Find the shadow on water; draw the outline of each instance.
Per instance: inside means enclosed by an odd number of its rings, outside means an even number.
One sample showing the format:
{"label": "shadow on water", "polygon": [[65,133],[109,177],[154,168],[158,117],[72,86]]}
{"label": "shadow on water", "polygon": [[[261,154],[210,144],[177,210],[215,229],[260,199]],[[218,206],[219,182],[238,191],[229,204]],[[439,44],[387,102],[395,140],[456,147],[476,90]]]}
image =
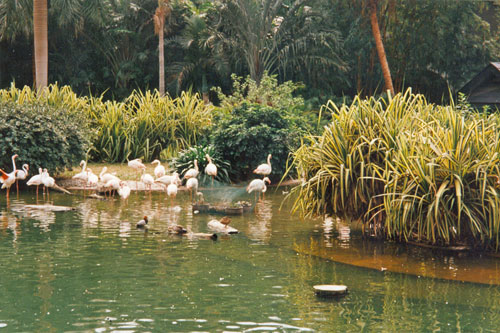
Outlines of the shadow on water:
{"label": "shadow on water", "polygon": [[[495,259],[436,252],[413,247],[363,241],[352,225],[338,219],[304,220],[290,214],[288,205],[279,210],[284,195],[279,191],[269,191],[263,200],[256,202],[253,212],[233,217],[230,225],[241,232],[236,235],[221,235],[216,242],[167,234],[168,227],[179,223],[193,232],[208,233],[207,221],[221,216],[193,213],[188,193],[180,193],[172,202],[162,193],[133,193],[127,202],[119,199],[97,200],[76,196],[51,195],[52,204],[75,207],[76,211],[58,212],[25,209],[25,205],[36,203],[34,193],[24,193],[6,205],[5,197],[0,197],[0,250],[2,254],[0,313],[0,326],[13,331],[253,331],[350,331],[495,330],[500,314],[500,287],[496,286],[499,266]],[[254,202],[244,188],[208,186],[201,189],[210,203],[244,200]],[[325,283],[346,284],[350,291],[344,298],[324,300],[314,296],[312,285]],[[137,230],[134,224],[145,215],[149,217],[149,231]],[[464,283],[457,280],[479,282],[483,284]]]}

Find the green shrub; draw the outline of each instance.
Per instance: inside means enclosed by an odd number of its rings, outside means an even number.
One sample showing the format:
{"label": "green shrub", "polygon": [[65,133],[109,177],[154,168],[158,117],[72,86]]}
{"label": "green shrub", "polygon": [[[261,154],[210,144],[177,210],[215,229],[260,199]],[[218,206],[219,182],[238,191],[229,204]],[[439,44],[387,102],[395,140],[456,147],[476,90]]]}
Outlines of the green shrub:
{"label": "green shrub", "polygon": [[212,141],[222,158],[228,161],[231,165],[230,175],[233,180],[245,180],[253,177],[252,171],[259,165],[266,162],[268,154],[272,154],[272,170],[271,178],[275,181],[280,179],[285,172],[287,159],[291,149],[297,147],[301,133],[299,129],[293,125],[284,112],[280,112],[276,109],[260,105],[244,104],[233,109],[232,113],[222,116],[218,120],[212,133]]}
{"label": "green shrub", "polygon": [[29,103],[23,105],[2,101],[0,105],[0,113],[2,117],[0,124],[0,167],[7,171],[12,169],[11,156],[16,153],[20,156],[17,160],[18,169],[24,162],[30,165],[31,174],[36,173],[39,167],[46,168],[51,172],[59,171],[66,167],[74,165],[84,158],[90,142],[91,132],[83,115],[60,107]]}
{"label": "green shrub", "polygon": [[206,185],[211,184],[211,177],[205,174],[204,170],[208,162],[205,156],[208,154],[212,160],[212,161],[217,167],[217,176],[214,180],[225,183],[230,183],[229,174],[230,164],[221,158],[219,152],[217,152],[212,144],[207,146],[194,146],[180,151],[177,157],[173,159],[171,164],[181,177],[185,174],[185,172],[191,168],[194,168],[194,159],[198,161],[199,172],[200,172],[198,177],[200,185]]}

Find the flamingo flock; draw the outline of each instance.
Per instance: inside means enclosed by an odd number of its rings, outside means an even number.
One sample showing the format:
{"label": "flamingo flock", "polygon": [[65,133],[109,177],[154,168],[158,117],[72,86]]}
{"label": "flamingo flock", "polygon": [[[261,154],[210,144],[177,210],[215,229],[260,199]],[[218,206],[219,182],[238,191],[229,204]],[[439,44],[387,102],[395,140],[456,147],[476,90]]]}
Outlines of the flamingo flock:
{"label": "flamingo flock", "polygon": [[[84,190],[101,186],[104,190],[105,195],[112,196],[115,192],[123,199],[127,199],[130,195],[131,190],[126,181],[122,181],[116,174],[107,172],[107,167],[103,167],[99,175],[95,174],[91,169],[87,167],[87,162],[83,160],[80,163],[81,170],[71,178],[83,182]],[[178,173],[167,174],[165,168],[157,158],[150,164],[155,165],[154,172],[154,176],[146,172],[146,168],[141,159],[128,160],[128,166],[136,171],[138,175],[141,174],[140,180],[144,185],[145,189],[151,193],[153,184],[159,184],[165,187],[166,195],[172,199],[176,197],[181,180]],[[255,192],[255,200],[265,193],[267,189],[266,183],[271,184],[269,177],[272,171],[271,161],[272,155],[268,154],[267,159],[267,163],[260,164],[253,171],[254,174],[263,176],[263,178],[253,179],[246,188],[247,193]],[[15,161],[19,156],[15,154],[11,156],[13,169],[9,174],[0,168],[0,178],[1,188],[6,190],[7,200],[9,197],[11,187],[15,182],[18,191],[18,181],[27,179],[29,172],[29,164],[23,164],[22,169],[17,169]],[[186,188],[190,191],[190,195],[192,202],[196,197],[203,201],[203,193],[198,191],[199,187],[198,177],[200,173],[197,159],[194,159],[194,167],[189,169],[184,175],[182,179],[186,179]],[[49,188],[54,187],[55,183],[54,178],[50,176],[47,169],[39,168],[38,174],[32,176],[26,183],[29,186],[36,186],[37,199],[39,186],[43,184],[43,194],[49,196]],[[206,153],[205,157],[208,163],[204,169],[205,174],[212,178],[212,186],[217,173],[217,167],[213,162],[210,156]]]}

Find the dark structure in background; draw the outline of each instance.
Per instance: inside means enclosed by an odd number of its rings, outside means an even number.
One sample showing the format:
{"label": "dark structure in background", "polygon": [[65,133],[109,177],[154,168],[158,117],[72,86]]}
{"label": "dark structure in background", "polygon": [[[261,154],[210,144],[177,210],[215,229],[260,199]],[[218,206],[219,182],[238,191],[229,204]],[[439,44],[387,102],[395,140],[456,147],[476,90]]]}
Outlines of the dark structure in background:
{"label": "dark structure in background", "polygon": [[490,64],[468,82],[460,91],[466,95],[469,103],[474,106],[480,108],[484,106],[490,106],[491,108],[500,110],[500,62],[491,62]]}

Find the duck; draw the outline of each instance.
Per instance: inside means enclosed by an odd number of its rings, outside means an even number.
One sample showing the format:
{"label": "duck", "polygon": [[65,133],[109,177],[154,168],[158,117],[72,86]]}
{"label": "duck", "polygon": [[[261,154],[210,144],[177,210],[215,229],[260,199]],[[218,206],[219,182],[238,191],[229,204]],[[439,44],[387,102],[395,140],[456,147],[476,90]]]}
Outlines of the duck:
{"label": "duck", "polygon": [[231,222],[231,218],[227,217],[229,216],[225,216],[221,218],[219,222],[222,224],[224,224],[227,229],[228,224],[232,223]]}
{"label": "duck", "polygon": [[267,161],[267,163],[260,164],[253,172],[253,173],[265,176],[267,176],[271,174],[272,170],[271,162],[272,154],[268,154]]}
{"label": "duck", "polygon": [[181,235],[187,233],[187,231],[183,226],[179,225],[174,225],[176,226],[169,226],[167,229],[168,233],[172,234],[176,234]]}
{"label": "duck", "polygon": [[142,220],[138,221],[136,225],[136,228],[145,228],[148,223],[148,217],[146,216],[144,216]]}

